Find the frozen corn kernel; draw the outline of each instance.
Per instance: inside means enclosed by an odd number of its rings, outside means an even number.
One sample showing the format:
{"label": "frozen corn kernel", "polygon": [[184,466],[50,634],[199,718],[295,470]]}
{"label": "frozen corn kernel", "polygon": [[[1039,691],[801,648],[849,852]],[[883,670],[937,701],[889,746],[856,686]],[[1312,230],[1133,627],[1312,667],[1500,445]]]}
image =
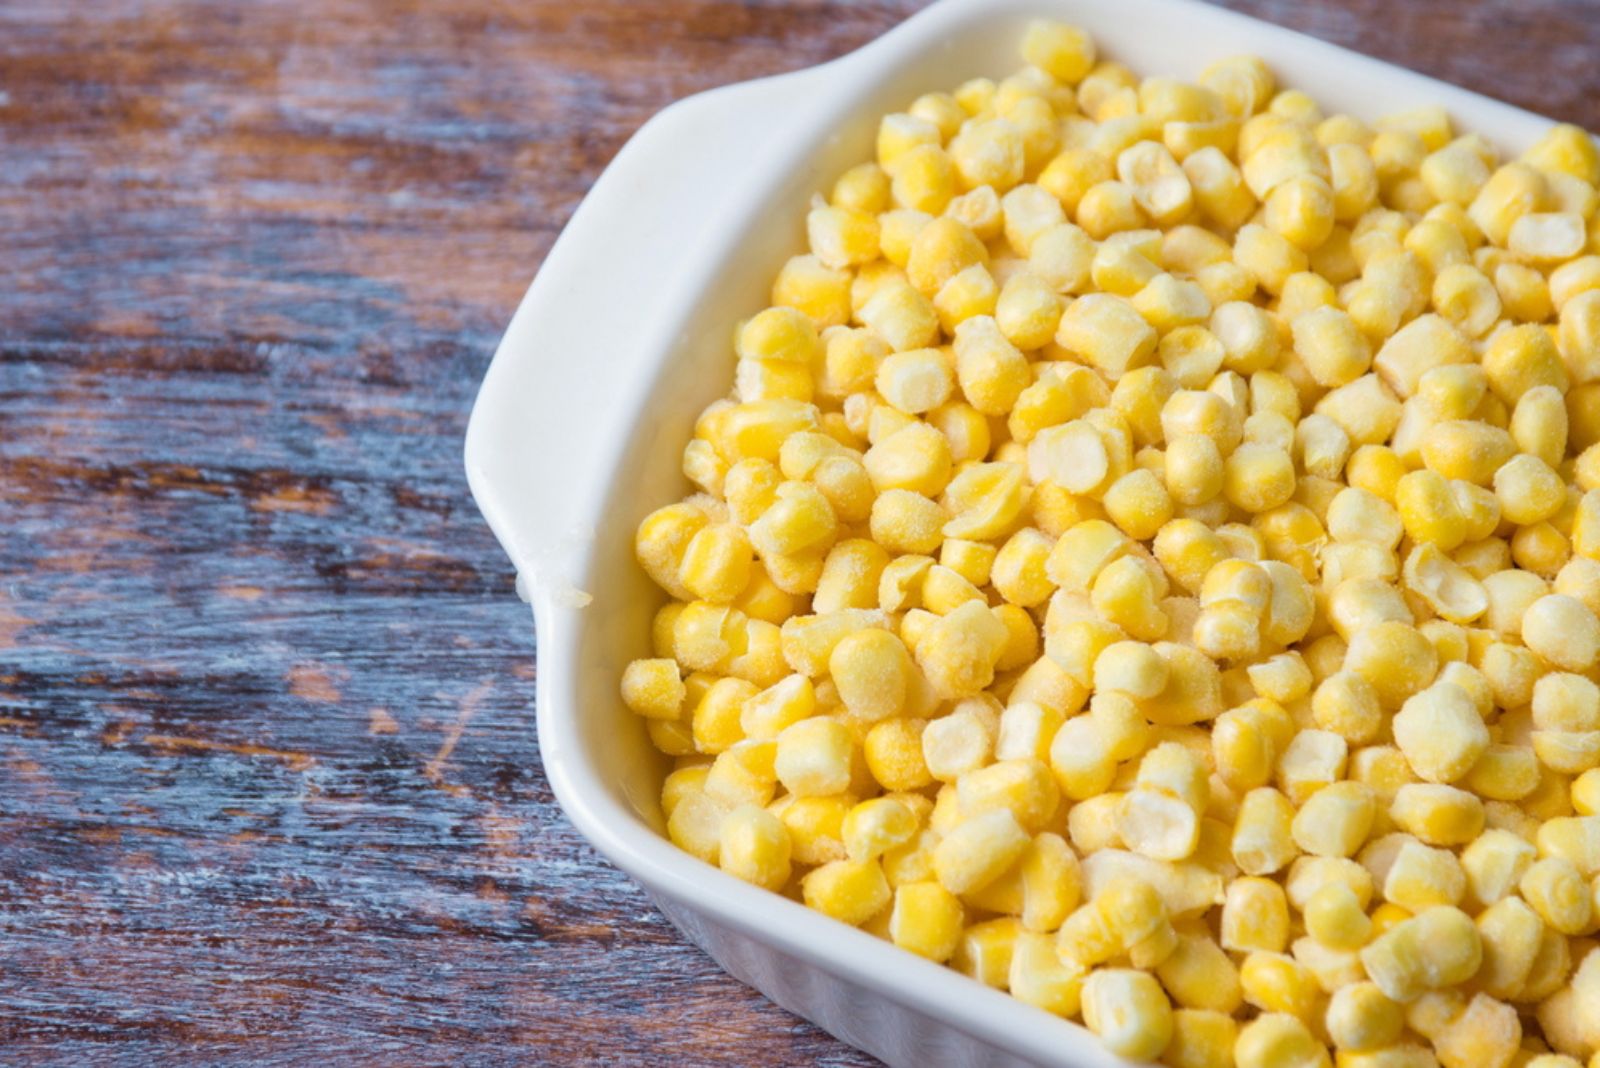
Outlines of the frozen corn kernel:
{"label": "frozen corn kernel", "polygon": [[1234,1049],[1234,1060],[1238,1068],[1329,1068],[1331,1061],[1329,1053],[1304,1022],[1295,1016],[1279,1013],[1267,1013],[1258,1017],[1240,1030]]}
{"label": "frozen corn kernel", "polygon": [[1313,793],[1299,809],[1291,827],[1297,845],[1305,852],[1313,855],[1343,857],[1353,856],[1365,842],[1371,830],[1376,812],[1376,801],[1371,787],[1355,782],[1338,782]]}
{"label": "frozen corn kernel", "polygon": [[796,797],[825,796],[844,792],[851,783],[851,766],[856,746],[854,737],[844,724],[825,716],[800,721],[778,734],[775,767],[776,778]]}
{"label": "frozen corn kernel", "polygon": [[1583,933],[1589,928],[1592,916],[1593,901],[1588,884],[1572,861],[1560,856],[1550,856],[1533,863],[1521,877],[1518,887],[1523,898],[1549,927],[1567,936]]}
{"label": "frozen corn kernel", "polygon": [[896,888],[889,923],[890,937],[894,944],[936,962],[945,962],[953,955],[960,940],[965,917],[963,908],[958,898],[936,882],[924,881],[903,884]]}
{"label": "frozen corn kernel", "polygon": [[1464,896],[1466,888],[1466,874],[1454,854],[1446,850],[1425,846],[1414,840],[1403,840],[1382,881],[1385,900],[1414,912],[1434,905],[1458,903]]}
{"label": "frozen corn kernel", "polygon": [[669,658],[635,660],[629,664],[623,675],[622,684],[622,696],[625,704],[638,715],[657,720],[676,720],[682,713],[686,692],[677,663]]}
{"label": "frozen corn kernel", "polygon": [[1229,887],[1221,915],[1221,944],[1223,948],[1238,952],[1280,953],[1287,947],[1290,931],[1289,907],[1281,886],[1268,878],[1248,877],[1235,880]]}
{"label": "frozen corn kernel", "polygon": [[803,877],[801,885],[806,905],[852,926],[859,926],[883,910],[891,902],[891,891],[880,865],[876,860],[837,860],[820,865]]}
{"label": "frozen corn kernel", "polygon": [[939,882],[953,893],[963,894],[982,889],[1000,877],[1025,851],[1030,839],[1009,809],[1001,808],[965,820],[944,837],[935,849],[934,866]]}
{"label": "frozen corn kernel", "polygon": [[1467,773],[1488,748],[1490,737],[1481,717],[1466,692],[1451,683],[1441,683],[1409,698],[1394,719],[1393,726],[1396,742],[1416,773],[1429,782],[1450,783]]}
{"label": "frozen corn kernel", "polygon": [[1341,987],[1335,991],[1329,1001],[1324,1021],[1329,1037],[1341,1053],[1345,1051],[1358,1053],[1378,1050],[1390,1046],[1399,1038],[1405,1024],[1400,1006],[1388,998],[1376,984],[1369,982],[1357,982]]}
{"label": "frozen corn kernel", "polygon": [[1309,968],[1286,954],[1255,952],[1246,956],[1239,969],[1241,986],[1246,1002],[1267,1013],[1280,1012],[1298,1019],[1313,1018],[1322,997],[1322,992],[1315,976]]}
{"label": "frozen corn kernel", "polygon": [[1173,1015],[1170,1001],[1154,977],[1145,972],[1129,969],[1104,969],[1092,973],[1084,980],[1082,988],[1082,1011],[1085,1023],[1115,1054],[1135,1059],[1152,1060],[1161,1054],[1171,1040],[1173,1031]]}
{"label": "frozen corn kernel", "polygon": [[1389,814],[1396,826],[1433,846],[1457,846],[1469,844],[1478,838],[1485,828],[1485,813],[1482,803],[1475,794],[1449,786],[1427,783],[1412,783],[1401,786],[1390,806]]}
{"label": "frozen corn kernel", "polygon": [[1527,646],[1557,668],[1569,671],[1581,672],[1589,669],[1600,655],[1600,622],[1590,608],[1575,598],[1559,594],[1549,594],[1536,600],[1525,609],[1522,620],[1522,636]]}
{"label": "frozen corn kernel", "polygon": [[719,834],[719,865],[726,871],[746,881],[770,890],[781,890],[788,881],[791,870],[791,840],[789,831],[779,819],[764,809],[753,805],[744,805],[733,810],[723,819]]}
{"label": "frozen corn kernel", "polygon": [[1361,958],[1370,977],[1390,999],[1402,1003],[1411,1002],[1426,992],[1453,986],[1471,977],[1482,964],[1482,942],[1477,928],[1466,914],[1451,906],[1443,905],[1425,909],[1386,931],[1361,952]]}

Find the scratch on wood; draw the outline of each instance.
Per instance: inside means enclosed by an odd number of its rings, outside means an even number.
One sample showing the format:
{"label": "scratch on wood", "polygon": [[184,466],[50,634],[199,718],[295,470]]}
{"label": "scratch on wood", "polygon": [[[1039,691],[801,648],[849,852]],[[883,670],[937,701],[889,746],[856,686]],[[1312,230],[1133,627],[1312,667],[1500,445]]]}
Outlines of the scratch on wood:
{"label": "scratch on wood", "polygon": [[291,695],[310,701],[324,703],[336,703],[341,700],[342,694],[335,680],[335,671],[319,664],[307,662],[292,665],[286,674]]}
{"label": "scratch on wood", "polygon": [[493,683],[485,682],[479,684],[461,700],[457,716],[447,731],[438,751],[424,766],[423,774],[437,785],[444,785],[443,766],[455,749],[479,706],[493,688]]}
{"label": "scratch on wood", "polygon": [[155,734],[146,734],[142,739],[143,744],[153,748],[180,751],[229,753],[242,756],[264,756],[283,760],[291,770],[302,771],[312,766],[316,761],[308,754],[281,750],[247,743],[229,743],[200,738]]}

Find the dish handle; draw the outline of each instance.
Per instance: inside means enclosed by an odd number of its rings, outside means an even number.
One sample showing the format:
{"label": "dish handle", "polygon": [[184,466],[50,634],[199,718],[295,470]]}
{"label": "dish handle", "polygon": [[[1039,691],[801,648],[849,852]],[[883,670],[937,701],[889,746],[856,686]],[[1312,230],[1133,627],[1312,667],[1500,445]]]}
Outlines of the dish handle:
{"label": "dish handle", "polygon": [[622,438],[619,386],[653,374],[652,332],[659,328],[674,286],[662,285],[662,271],[680,254],[701,244],[695,221],[714,217],[727,192],[726,164],[775,133],[771,116],[794,102],[821,68],[723,87],[684,99],[659,112],[629,140],[588,193],[550,251],[501,340],[476,399],[466,435],[465,464],[474,499],[518,572],[518,592],[528,601],[538,594],[581,604],[574,564],[593,532],[574,528],[572,517],[596,514],[587,495],[603,491],[610,444]]}

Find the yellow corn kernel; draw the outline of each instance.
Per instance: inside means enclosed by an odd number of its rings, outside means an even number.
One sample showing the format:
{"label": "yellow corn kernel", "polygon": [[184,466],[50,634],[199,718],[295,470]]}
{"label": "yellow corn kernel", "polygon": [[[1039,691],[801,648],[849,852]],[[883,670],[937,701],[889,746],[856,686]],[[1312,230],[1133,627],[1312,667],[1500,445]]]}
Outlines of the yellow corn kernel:
{"label": "yellow corn kernel", "polygon": [[1154,977],[1144,972],[1128,969],[1105,969],[1091,973],[1082,983],[1082,1012],[1086,1026],[1115,1054],[1137,1060],[1153,1060],[1165,1050],[1173,1035],[1173,1013],[1168,997]]}
{"label": "yellow corn kernel", "polygon": [[1521,628],[1523,639],[1527,646],[1555,667],[1568,671],[1580,672],[1589,669],[1600,655],[1600,621],[1589,607],[1575,598],[1559,594],[1548,594],[1535,600],[1524,609]]}
{"label": "yellow corn kernel", "polygon": [[1267,227],[1286,238],[1297,247],[1308,252],[1320,247],[1330,234],[1335,223],[1336,205],[1334,192],[1326,178],[1307,173],[1291,177],[1275,186],[1265,198],[1264,219]]}
{"label": "yellow corn kernel", "polygon": [[1503,261],[1494,268],[1493,280],[1505,311],[1509,318],[1526,323],[1540,323],[1550,318],[1555,311],[1545,276],[1537,270],[1527,265]]}
{"label": "yellow corn kernel", "polygon": [[987,185],[1002,194],[1021,181],[1025,168],[1023,143],[1020,131],[1013,123],[1002,119],[983,120],[977,119],[965,124],[948,146],[948,153],[957,177],[964,189],[972,189]]}
{"label": "yellow corn kernel", "polygon": [[1592,816],[1600,814],[1600,768],[1587,770],[1577,777],[1571,785],[1572,804],[1579,816]]}
{"label": "yellow corn kernel", "polygon": [[1155,352],[1156,332],[1130,303],[1109,294],[1090,294],[1074,300],[1061,317],[1056,342],[1064,348],[1081,356],[1091,365],[1109,377],[1115,377],[1147,360]]}
{"label": "yellow corn kernel", "polygon": [[1200,84],[1217,94],[1229,114],[1237,118],[1247,118],[1268,105],[1275,88],[1274,77],[1264,61],[1257,56],[1237,55],[1213,62],[1203,69],[1198,80]]}
{"label": "yellow corn kernel", "polygon": [[722,802],[702,792],[690,792],[677,801],[667,821],[667,835],[673,843],[706,863],[715,864],[719,862],[722,825],[728,814],[728,809]]}
{"label": "yellow corn kernel", "polygon": [[1001,917],[972,925],[964,929],[949,963],[955,969],[990,986],[1002,989],[1007,987],[1015,947],[1024,930],[1014,917]]}
{"label": "yellow corn kernel", "polygon": [[1132,187],[1118,180],[1108,180],[1099,182],[1085,190],[1078,201],[1075,217],[1078,225],[1096,240],[1103,240],[1116,233],[1144,228],[1149,221]]}
{"label": "yellow corn kernel", "polygon": [[1292,833],[1296,843],[1305,853],[1321,856],[1349,857],[1355,855],[1370,834],[1376,812],[1375,797],[1370,787],[1358,782],[1337,782],[1319,790],[1308,798],[1298,811],[1292,825]]}
{"label": "yellow corn kernel", "polygon": [[1048,761],[1051,744],[1064,719],[1064,715],[1055,708],[1029,700],[1021,700],[1013,693],[1009,704],[1001,714],[994,744],[994,754],[1001,761],[1027,759]]}
{"label": "yellow corn kernel", "polygon": [[1162,1058],[1162,1062],[1172,1068],[1229,1068],[1233,1063],[1233,1049],[1237,1041],[1239,1024],[1225,1012],[1205,1009],[1183,1008],[1173,1012],[1173,1036]]}
{"label": "yellow corn kernel", "polygon": [[1531,212],[1518,216],[1510,227],[1506,241],[1507,249],[1523,259],[1538,263],[1564,262],[1576,256],[1587,246],[1587,232],[1584,218],[1576,212]]}
{"label": "yellow corn kernel", "polygon": [[1074,1016],[1079,1011],[1083,969],[1062,959],[1057,953],[1052,940],[1045,935],[1029,931],[1018,933],[1013,949],[1008,976],[1008,991],[1018,999],[1064,1017]]}
{"label": "yellow corn kernel", "polygon": [[667,776],[664,782],[660,801],[663,815],[669,819],[679,803],[688,797],[704,793],[704,786],[712,765],[701,763],[679,767]]}
{"label": "yellow corn kernel", "polygon": [[922,736],[927,721],[915,719],[895,718],[875,724],[863,740],[863,754],[869,770],[875,779],[886,788],[896,790],[917,790],[929,785],[933,780],[923,755]]}
{"label": "yellow corn kernel", "polygon": [[827,267],[837,270],[860,265],[876,259],[879,254],[879,225],[873,214],[855,209],[829,205],[814,208],[807,216],[808,238],[812,253]]}
{"label": "yellow corn kernel", "polygon": [[1242,227],[1236,236],[1234,247],[1234,261],[1252,275],[1261,289],[1278,296],[1291,275],[1306,270],[1308,265],[1305,252],[1282,235],[1264,226],[1252,223]]}
{"label": "yellow corn kernel", "polygon": [[1234,1061],[1238,1068],[1329,1068],[1331,1061],[1327,1050],[1299,1018],[1281,1013],[1267,1013],[1256,1018],[1241,1029],[1234,1047]]}
{"label": "yellow corn kernel", "polygon": [[776,781],[773,772],[774,744],[769,741],[744,740],[736,743],[716,757],[707,773],[704,785],[705,792],[732,808],[742,804],[765,805],[770,802],[776,789]]}
{"label": "yellow corn kernel", "polygon": [[[1356,447],[1384,444],[1400,421],[1402,407],[1392,391],[1377,374],[1369,373],[1324,395],[1316,404],[1314,410],[1338,424]],[[1363,486],[1377,493],[1378,489],[1370,485]],[[1373,474],[1386,474],[1380,467]]]}
{"label": "yellow corn kernel", "polygon": [[1295,351],[1303,360],[1311,377],[1319,384],[1330,388],[1348,384],[1366,373],[1372,362],[1371,346],[1346,312],[1334,307],[1322,307],[1301,314],[1292,321]]}
{"label": "yellow corn kernel", "polygon": [[1448,786],[1430,783],[1410,783],[1402,786],[1397,792],[1389,810],[1390,817],[1400,829],[1412,834],[1431,846],[1461,846],[1473,841],[1484,831],[1485,815],[1482,803],[1474,794]]}
{"label": "yellow corn kernel", "polygon": [[1443,905],[1425,909],[1382,934],[1362,951],[1361,957],[1370,977],[1391,1000],[1403,1003],[1412,1001],[1427,991],[1453,986],[1471,977],[1480,967],[1482,960],[1482,943],[1477,928],[1466,914],[1451,906]]}
{"label": "yellow corn kernel", "polygon": [[1355,892],[1345,885],[1330,884],[1315,892],[1306,904],[1304,920],[1308,934],[1324,945],[1343,950],[1360,949],[1371,938],[1372,924]]}
{"label": "yellow corn kernel", "polygon": [[808,906],[852,926],[858,926],[876,915],[891,903],[891,891],[880,865],[876,860],[835,860],[813,869],[801,881],[803,899]]}
{"label": "yellow corn kernel", "polygon": [[1193,193],[1190,183],[1183,170],[1165,146],[1153,141],[1141,141],[1122,150],[1116,157],[1116,169],[1121,182],[1130,188],[1137,203],[1147,216],[1159,226],[1166,227],[1181,221],[1190,211],[1193,204]]}
{"label": "yellow corn kernel", "polygon": [[917,818],[905,804],[892,798],[882,797],[856,804],[845,816],[841,825],[841,834],[848,858],[858,861],[877,858],[907,843],[919,830]]}
{"label": "yellow corn kernel", "polygon": [[790,875],[791,842],[788,828],[775,816],[755,805],[744,805],[734,809],[723,819],[720,829],[718,863],[722,869],[746,881],[770,890],[781,890],[788,881]]}
{"label": "yellow corn kernel", "polygon": [[1025,829],[1034,830],[1046,824],[1055,813],[1060,797],[1059,788],[1046,765],[1037,759],[1025,758],[1003,761],[965,773],[957,780],[957,794],[963,818],[974,817],[995,809],[1009,810]]}
{"label": "yellow corn kernel", "polygon": [[1374,740],[1382,725],[1382,706],[1372,685],[1356,672],[1341,671],[1323,680],[1313,695],[1312,712],[1318,728],[1337,734],[1354,746]]}
{"label": "yellow corn kernel", "polygon": [[829,659],[829,671],[845,707],[854,715],[870,722],[901,714],[906,706],[912,671],[911,657],[900,638],[885,630],[867,629],[848,634],[835,645]]}
{"label": "yellow corn kernel", "polygon": [[827,266],[814,255],[793,256],[780,271],[773,284],[771,299],[774,306],[792,308],[806,315],[818,328],[839,327],[848,322],[851,311],[848,273]]}
{"label": "yellow corn kernel", "polygon": [[904,113],[891,113],[882,119],[877,130],[876,149],[877,162],[883,169],[891,171],[896,162],[914,148],[924,145],[938,145],[942,142],[939,127],[926,119]]}
{"label": "yellow corn kernel", "polygon": [[1301,730],[1280,754],[1276,769],[1276,776],[1279,787],[1294,803],[1303,804],[1315,793],[1342,778],[1347,762],[1348,746],[1344,739],[1330,732],[1318,730]]}
{"label": "yellow corn kernel", "polygon": [[1434,905],[1455,905],[1465,896],[1467,875],[1455,855],[1446,850],[1426,846],[1417,841],[1405,841],[1395,856],[1383,881],[1383,891],[1385,899],[1415,912]]}
{"label": "yellow corn kernel", "polygon": [[880,493],[872,505],[869,527],[872,539],[891,552],[924,554],[935,550],[942,540],[942,528],[948,520],[948,513],[936,502],[913,491],[891,488]]}
{"label": "yellow corn kernel", "polygon": [[1290,928],[1288,905],[1281,886],[1270,879],[1258,877],[1243,877],[1229,884],[1221,916],[1221,945],[1227,950],[1244,952],[1282,953],[1288,943]]}
{"label": "yellow corn kernel", "polygon": [[1248,954],[1239,967],[1240,981],[1245,1001],[1266,1013],[1283,1013],[1299,1019],[1312,1018],[1322,995],[1321,989],[1311,971],[1287,955],[1273,952],[1256,951]]}
{"label": "yellow corn kernel", "polygon": [[1393,727],[1396,742],[1417,774],[1429,782],[1450,783],[1466,774],[1487,749],[1490,741],[1487,729],[1467,693],[1451,683],[1441,683],[1409,698],[1394,718]]}
{"label": "yellow corn kernel", "polygon": [[961,938],[965,916],[960,900],[936,882],[925,881],[902,884],[895,889],[892,911],[889,922],[890,937],[894,944],[926,958],[943,963],[953,955]]}
{"label": "yellow corn kernel", "polygon": [[890,201],[889,178],[877,163],[868,162],[850,168],[835,181],[829,200],[833,205],[876,215],[888,209]]}
{"label": "yellow corn kernel", "polygon": [[1136,853],[1159,860],[1181,860],[1192,854],[1198,842],[1200,816],[1208,799],[1204,766],[1193,752],[1178,743],[1165,743],[1146,753],[1141,761],[1135,787],[1124,795],[1118,815],[1118,833],[1123,842]]}
{"label": "yellow corn kernel", "polygon": [[1487,1064],[1505,1065],[1518,1052],[1523,1029],[1515,1007],[1480,992],[1472,998],[1466,1009],[1431,1037],[1440,1063],[1446,1068],[1467,1068]]}
{"label": "yellow corn kernel", "polygon": [[931,135],[932,140],[914,144],[890,159],[884,159],[881,148],[879,161],[892,177],[891,192],[894,203],[900,207],[935,215],[943,211],[957,192],[957,173],[951,158],[937,142],[938,130],[929,123],[921,123]]}
{"label": "yellow corn kernel", "polygon": [[1236,507],[1253,514],[1269,511],[1285,503],[1292,497],[1296,482],[1293,462],[1286,450],[1272,446],[1247,442],[1237,447],[1224,463],[1223,495]]}
{"label": "yellow corn kernel", "polygon": [[934,866],[939,882],[953,893],[960,894],[981,890],[1000,877],[1025,851],[1031,840],[1009,809],[999,808],[964,820],[940,841],[934,852]]}
{"label": "yellow corn kernel", "polygon": [[1207,931],[1200,930],[1179,932],[1175,949],[1156,967],[1157,975],[1176,1003],[1187,1008],[1230,1014],[1239,1007],[1242,999],[1238,971],[1233,962]]}
{"label": "yellow corn kernel", "polygon": [[1121,477],[1107,488],[1103,500],[1108,515],[1128,536],[1142,540],[1153,538],[1171,518],[1173,513],[1173,501],[1162,479],[1148,470],[1135,470]]}
{"label": "yellow corn kernel", "polygon": [[1483,989],[1495,997],[1509,997],[1517,994],[1530,973],[1541,944],[1544,928],[1540,916],[1518,896],[1502,897],[1483,910],[1476,920],[1483,946],[1483,964],[1478,977]]}
{"label": "yellow corn kernel", "polygon": [[624,703],[634,712],[649,719],[662,720],[676,720],[682,714],[686,693],[677,663],[667,658],[633,660],[624,671],[621,687]]}
{"label": "yellow corn kernel", "polygon": [[1467,209],[1469,216],[1491,242],[1504,246],[1517,219],[1531,212],[1539,211],[1547,196],[1547,184],[1541,173],[1523,163],[1510,163],[1496,170],[1482,186]]}
{"label": "yellow corn kernel", "polygon": [[1179,944],[1165,902],[1160,893],[1149,881],[1133,876],[1117,876],[1104,883],[1096,894],[1092,906],[1100,915],[1118,951],[1125,951],[1136,968],[1149,969],[1160,966]]}
{"label": "yellow corn kernel", "polygon": [[1551,522],[1541,522],[1519,529],[1513,537],[1511,545],[1512,557],[1518,567],[1546,578],[1554,577],[1571,558],[1572,545]]}
{"label": "yellow corn kernel", "polygon": [[796,797],[826,796],[843,792],[850,786],[856,742],[848,727],[836,720],[825,716],[800,721],[786,728],[778,735],[775,771],[778,780]]}
{"label": "yellow corn kernel", "polygon": [[744,531],[732,524],[713,524],[699,529],[688,543],[679,566],[679,579],[687,590],[700,600],[716,604],[728,604],[744,589],[750,579],[753,557],[751,543]]}
{"label": "yellow corn kernel", "polygon": [[841,829],[843,819],[851,806],[851,799],[844,794],[822,797],[790,797],[776,813],[789,830],[792,843],[792,860],[797,863],[812,866],[846,858]]}
{"label": "yellow corn kernel", "polygon": [[1277,753],[1277,744],[1264,728],[1259,715],[1254,714],[1256,710],[1246,706],[1225,712],[1213,722],[1211,736],[1212,754],[1218,774],[1229,787],[1237,791],[1249,791],[1264,786],[1271,780]]}
{"label": "yellow corn kernel", "polygon": [[1087,147],[1067,148],[1054,158],[1038,175],[1037,184],[1055,196],[1066,211],[1076,214],[1084,195],[1099,184],[1114,178],[1114,168],[1112,159]]}
{"label": "yellow corn kernel", "polygon": [[939,781],[953,782],[968,772],[990,763],[999,729],[1000,712],[993,698],[981,697],[960,702],[949,712],[930,722],[923,732],[923,755],[930,774]]}
{"label": "yellow corn kernel", "polygon": [[1600,158],[1589,134],[1580,128],[1569,124],[1559,124],[1551,127],[1542,139],[1523,154],[1523,161],[1545,172],[1563,173],[1593,184],[1600,183]]}
{"label": "yellow corn kernel", "polygon": [[1593,900],[1587,883],[1572,861],[1560,856],[1550,856],[1533,863],[1521,877],[1518,887],[1523,898],[1551,928],[1565,935],[1576,935],[1588,929],[1592,918]]}
{"label": "yellow corn kernel", "polygon": [[1148,563],[1141,557],[1125,556],[1107,565],[1096,577],[1091,593],[1093,607],[1102,619],[1137,639],[1149,641],[1159,640],[1165,635],[1170,621],[1157,605],[1166,592],[1165,576],[1158,566]]}
{"label": "yellow corn kernel", "polygon": [[1330,1038],[1339,1051],[1362,1052],[1378,1050],[1390,1046],[1399,1038],[1405,1024],[1400,1007],[1388,998],[1376,984],[1369,982],[1358,982],[1340,988],[1333,993],[1326,1012],[1325,1025]]}

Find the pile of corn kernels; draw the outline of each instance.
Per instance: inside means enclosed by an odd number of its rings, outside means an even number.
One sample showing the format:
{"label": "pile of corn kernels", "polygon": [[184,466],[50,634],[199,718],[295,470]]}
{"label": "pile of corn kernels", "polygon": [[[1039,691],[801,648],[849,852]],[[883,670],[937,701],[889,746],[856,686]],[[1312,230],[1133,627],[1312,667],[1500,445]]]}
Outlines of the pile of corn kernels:
{"label": "pile of corn kernels", "polygon": [[1019,73],[924,95],[880,122],[875,159],[848,170],[805,218],[810,250],[783,265],[768,307],[738,326],[733,394],[702,413],[682,465],[699,492],[643,519],[637,559],[672,599],[654,619],[654,656],[627,665],[621,695],[674,765],[661,797],[671,839],[696,857],[1092,1029],[1117,1054],[1198,1068],[1575,1068],[1600,1066],[1600,257],[1600,154],[1583,130],[1559,125],[1513,162],[1430,107],[1366,123],[1284,89],[1257,57],[1217,61],[1194,83],[1133,75],[1072,26],[1041,22],[1027,28]]}

